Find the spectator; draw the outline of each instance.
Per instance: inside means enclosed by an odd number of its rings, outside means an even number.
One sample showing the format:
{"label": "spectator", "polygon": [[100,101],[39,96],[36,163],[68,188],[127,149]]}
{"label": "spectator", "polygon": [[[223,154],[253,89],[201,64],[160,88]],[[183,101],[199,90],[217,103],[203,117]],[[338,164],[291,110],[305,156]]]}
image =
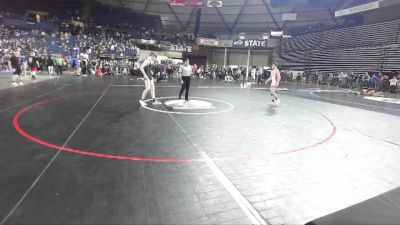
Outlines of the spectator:
{"label": "spectator", "polygon": [[363,87],[366,88],[370,87],[370,82],[369,84],[370,80],[370,75],[368,73],[364,73],[366,74],[362,77],[363,85]]}
{"label": "spectator", "polygon": [[[21,77],[21,73],[20,58],[20,54],[19,50],[16,50],[13,55],[10,59],[10,61],[11,65],[14,70],[12,78],[12,86],[14,86],[23,85]],[[19,82],[16,81],[19,80]]]}
{"label": "spectator", "polygon": [[35,55],[34,51],[30,57],[29,56],[28,63],[31,70],[31,78],[32,80],[36,80],[36,75],[38,71],[39,66],[40,67],[38,59]]}
{"label": "spectator", "polygon": [[256,78],[256,68],[254,67],[252,67],[251,72],[251,76],[252,80],[254,80],[255,82]]}
{"label": "spectator", "polygon": [[256,72],[257,80],[257,84],[262,84],[262,76],[263,72],[261,67],[258,67],[257,71]]}
{"label": "spectator", "polygon": [[80,65],[81,67],[81,73],[84,75],[82,76],[87,76],[87,65],[86,60],[82,60]]}
{"label": "spectator", "polygon": [[398,81],[394,75],[393,77],[390,81],[390,93],[395,93],[395,91],[399,91],[396,89],[398,88],[397,85]]}
{"label": "spectator", "polygon": [[383,77],[383,82],[382,80],[383,86],[383,90],[385,91],[389,91],[390,89],[390,82],[389,77],[386,73]]}
{"label": "spectator", "polygon": [[54,74],[54,63],[52,58],[51,57],[50,55],[47,59],[47,60],[46,64],[47,62],[48,74],[50,75]]}
{"label": "spectator", "polygon": [[54,63],[56,67],[56,71],[57,75],[62,75],[63,71],[63,70],[62,66],[63,67],[65,62],[63,58],[59,55],[57,55],[54,59]]}

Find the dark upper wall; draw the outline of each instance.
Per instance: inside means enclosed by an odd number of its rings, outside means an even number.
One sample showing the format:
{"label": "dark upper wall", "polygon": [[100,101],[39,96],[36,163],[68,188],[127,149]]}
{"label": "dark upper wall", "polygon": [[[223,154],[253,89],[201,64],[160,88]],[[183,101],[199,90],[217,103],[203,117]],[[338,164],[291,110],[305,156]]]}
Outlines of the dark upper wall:
{"label": "dark upper wall", "polygon": [[161,27],[161,21],[160,16],[147,15],[143,14],[135,13],[127,9],[123,8],[107,6],[101,5],[99,4],[94,7],[94,17],[96,24],[104,25],[109,24],[109,25],[130,24],[135,28],[140,28],[144,27],[147,29],[154,29],[155,31],[159,31]]}
{"label": "dark upper wall", "polygon": [[400,19],[400,4],[396,5],[394,5],[390,7],[388,7],[381,9],[371,11],[364,14],[364,24],[371,24],[396,20]]}
{"label": "dark upper wall", "polygon": [[83,6],[86,1],[78,0],[56,0],[58,1],[50,0],[10,0],[8,1],[0,1],[0,10],[19,14],[24,14],[28,10],[35,10],[48,12],[53,15],[60,16],[82,10]]}
{"label": "dark upper wall", "polygon": [[83,16],[83,13],[88,13],[89,21],[93,19],[96,24],[104,25],[130,24],[136,28],[140,28],[144,27],[148,29],[153,29],[158,32],[162,26],[160,16],[145,15],[143,14],[135,13],[127,9],[116,7],[106,6],[92,0],[13,0],[0,0],[0,11],[13,13],[22,15],[28,10],[34,10],[48,12],[51,16],[55,16],[60,19],[69,19]]}

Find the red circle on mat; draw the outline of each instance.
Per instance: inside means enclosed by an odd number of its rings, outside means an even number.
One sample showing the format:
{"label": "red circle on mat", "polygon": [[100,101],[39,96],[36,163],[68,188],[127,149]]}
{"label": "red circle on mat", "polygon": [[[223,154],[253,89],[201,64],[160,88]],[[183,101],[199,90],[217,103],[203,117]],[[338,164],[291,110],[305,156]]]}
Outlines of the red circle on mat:
{"label": "red circle on mat", "polygon": [[[186,162],[195,162],[204,161],[201,159],[193,159],[171,158],[157,158],[139,157],[119,155],[99,153],[97,152],[90,152],[79,149],[54,144],[34,136],[27,132],[20,126],[19,121],[22,115],[30,110],[39,106],[44,105],[50,102],[76,96],[91,94],[97,94],[100,92],[85,92],[83,93],[66,95],[61,97],[57,97],[51,98],[34,103],[23,108],[16,113],[13,119],[13,125],[17,132],[26,138],[32,141],[47,147],[68,152],[84,155],[103,158],[123,160],[136,161],[163,162],[181,163]],[[298,148],[288,150],[276,153],[273,155],[285,154],[302,151],[324,144],[328,141],[335,135],[336,131],[336,127],[332,121],[326,116],[316,111],[312,111],[320,115],[327,121],[328,121],[332,128],[331,133],[324,139],[313,144]],[[239,157],[225,157],[229,159],[238,158],[243,158],[248,157],[243,155]],[[213,160],[220,160],[225,158],[219,158]]]}

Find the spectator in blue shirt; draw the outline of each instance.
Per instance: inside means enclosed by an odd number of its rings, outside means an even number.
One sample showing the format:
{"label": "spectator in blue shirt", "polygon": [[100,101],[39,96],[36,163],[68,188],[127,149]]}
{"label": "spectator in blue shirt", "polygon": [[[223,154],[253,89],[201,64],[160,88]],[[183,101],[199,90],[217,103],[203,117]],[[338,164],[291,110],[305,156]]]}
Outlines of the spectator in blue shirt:
{"label": "spectator in blue shirt", "polygon": [[373,76],[371,78],[372,87],[375,89],[377,89],[379,86],[379,79],[376,74],[373,74]]}

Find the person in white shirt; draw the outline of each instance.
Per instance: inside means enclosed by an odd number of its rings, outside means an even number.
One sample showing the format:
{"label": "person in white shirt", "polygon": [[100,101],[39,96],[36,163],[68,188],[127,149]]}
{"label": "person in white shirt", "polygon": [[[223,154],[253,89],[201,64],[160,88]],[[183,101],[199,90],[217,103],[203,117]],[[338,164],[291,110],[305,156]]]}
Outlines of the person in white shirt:
{"label": "person in white shirt", "polygon": [[185,101],[189,101],[189,94],[190,82],[190,78],[193,73],[193,69],[192,66],[191,66],[188,58],[185,58],[184,60],[184,64],[180,66],[178,75],[181,79],[182,86],[179,95],[179,99],[181,99],[181,97],[184,91],[186,90],[185,95]]}
{"label": "person in white shirt", "polygon": [[257,80],[257,84],[262,84],[261,78],[262,80],[262,72],[263,74],[262,69],[263,68],[259,67],[258,68],[256,72]]}
{"label": "person in white shirt", "polygon": [[395,76],[389,81],[390,83],[390,92],[393,93],[395,92],[398,80],[397,80]]}
{"label": "person in white shirt", "polygon": [[156,100],[155,92],[154,79],[155,73],[155,69],[157,65],[157,56],[153,51],[144,61],[140,66],[140,70],[144,76],[145,88],[142,94],[141,100],[139,101],[142,106],[146,105],[144,101],[149,91],[151,92],[151,96],[153,101],[153,105],[158,105],[162,103]]}
{"label": "person in white shirt", "polygon": [[398,80],[397,78],[397,90],[400,95],[400,89],[399,91],[400,87],[400,76]]}
{"label": "person in white shirt", "polygon": [[272,104],[280,105],[280,101],[277,94],[276,93],[277,88],[279,87],[279,83],[281,79],[280,72],[278,69],[278,65],[275,61],[273,64],[272,62],[272,69],[270,77],[266,80],[266,84],[271,81],[270,93],[273,98],[272,100]]}
{"label": "person in white shirt", "polygon": [[251,74],[252,80],[254,80],[255,82],[256,76],[256,69],[254,66],[251,70]]}
{"label": "person in white shirt", "polygon": [[203,74],[203,68],[201,67],[199,67],[198,70],[197,78],[202,78]]}

